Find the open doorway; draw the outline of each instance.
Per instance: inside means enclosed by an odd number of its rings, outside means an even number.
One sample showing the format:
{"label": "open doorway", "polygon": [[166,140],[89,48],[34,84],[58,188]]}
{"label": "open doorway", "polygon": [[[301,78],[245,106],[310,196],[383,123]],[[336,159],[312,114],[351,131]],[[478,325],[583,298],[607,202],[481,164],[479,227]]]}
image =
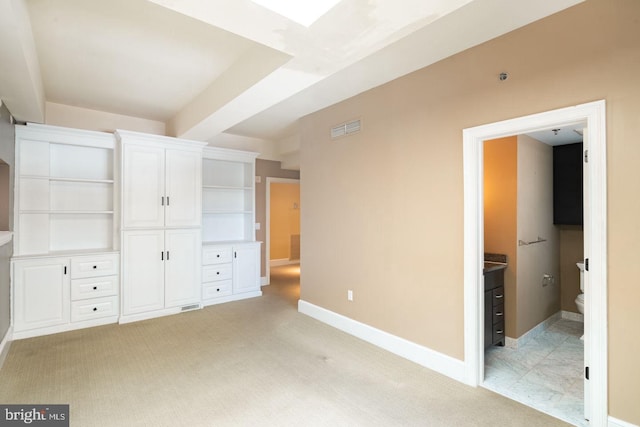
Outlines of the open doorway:
{"label": "open doorway", "polygon": [[585,138],[585,153],[590,161],[585,165],[585,183],[584,253],[585,259],[596,260],[584,274],[585,285],[590,291],[585,300],[585,322],[590,335],[585,343],[585,356],[589,367],[588,388],[591,399],[589,419],[592,425],[606,425],[608,413],[607,402],[607,337],[606,322],[607,316],[606,295],[607,291],[606,232],[606,152],[605,101],[594,102],[472,128],[464,130],[464,178],[465,280],[465,364],[468,383],[472,385],[484,385],[484,286],[483,282],[484,234],[483,145],[486,140],[533,132],[560,126],[568,126],[586,123]]}
{"label": "open doorway", "polygon": [[[484,286],[485,303],[484,387],[578,426],[586,426],[584,400],[584,349],[582,316],[576,303],[580,293],[580,276],[577,263],[584,260],[583,235],[583,197],[582,134],[586,124],[580,123],[573,126],[561,127],[485,141],[483,145],[484,171],[484,248],[485,255]],[[496,262],[501,258],[508,262]]]}
{"label": "open doorway", "polygon": [[265,244],[266,254],[266,269],[267,283],[271,283],[271,276],[272,268],[280,268],[279,273],[283,273],[289,283],[296,278],[290,276],[296,275],[299,283],[300,259],[300,181],[296,179],[267,177],[266,186],[266,240]]}

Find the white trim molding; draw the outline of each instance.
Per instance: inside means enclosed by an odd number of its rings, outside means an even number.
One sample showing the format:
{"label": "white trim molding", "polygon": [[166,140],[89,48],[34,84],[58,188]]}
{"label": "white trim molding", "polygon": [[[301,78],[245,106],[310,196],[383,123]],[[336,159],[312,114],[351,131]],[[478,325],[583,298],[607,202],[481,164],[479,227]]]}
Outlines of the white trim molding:
{"label": "white trim molding", "polygon": [[547,329],[554,323],[562,318],[561,312],[557,312],[552,315],[516,339],[512,338],[506,337],[506,347],[514,349],[525,345],[529,342],[534,339]]}
{"label": "white trim molding", "polygon": [[287,265],[296,265],[300,263],[299,259],[295,260],[291,260],[291,259],[286,258],[284,259],[273,259],[269,261],[270,267],[284,266]]}
{"label": "white trim molding", "polygon": [[613,417],[609,416],[609,420],[608,427],[638,427],[640,426],[621,420],[617,419]]}
{"label": "white trim molding", "polygon": [[374,345],[413,362],[447,376],[460,382],[464,382],[465,376],[465,367],[464,362],[420,345],[336,313],[300,299],[298,305],[298,311],[313,318]]}
{"label": "white trim molding", "polygon": [[8,330],[0,343],[0,369],[1,369],[8,354],[10,347],[13,334],[13,326],[9,326]]}
{"label": "white trim molding", "polygon": [[587,184],[585,188],[585,197],[589,202],[585,212],[585,258],[590,259],[589,271],[585,275],[585,283],[591,294],[585,302],[585,309],[589,316],[584,320],[590,324],[590,341],[585,350],[590,369],[590,425],[603,427],[608,425],[608,377],[607,262],[607,245],[606,106],[603,100],[588,103],[470,128],[463,130],[464,202],[464,313],[465,383],[474,386],[482,384],[484,378],[483,315],[484,293],[480,291],[483,286],[484,220],[483,207],[483,185],[484,181],[483,160],[483,142],[487,140],[565,126],[586,124],[584,140],[589,153]]}

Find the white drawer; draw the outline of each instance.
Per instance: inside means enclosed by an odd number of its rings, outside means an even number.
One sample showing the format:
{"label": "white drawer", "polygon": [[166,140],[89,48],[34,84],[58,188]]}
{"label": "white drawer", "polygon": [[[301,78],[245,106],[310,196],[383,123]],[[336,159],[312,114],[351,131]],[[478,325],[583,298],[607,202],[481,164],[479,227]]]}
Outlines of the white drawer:
{"label": "white drawer", "polygon": [[209,283],[203,284],[203,293],[202,297],[204,301],[205,300],[225,296],[232,295],[232,281],[230,280],[216,282]]}
{"label": "white drawer", "polygon": [[224,280],[228,280],[232,278],[232,264],[222,264],[218,265],[203,266],[202,270],[202,283],[208,282]]}
{"label": "white drawer", "polygon": [[72,301],[101,297],[117,295],[119,286],[118,275],[114,276],[109,276],[93,278],[75,279],[71,280],[71,297]]}
{"label": "white drawer", "polygon": [[210,246],[203,247],[202,260],[202,265],[219,264],[228,263],[232,262],[232,247]]}
{"label": "white drawer", "polygon": [[110,254],[108,255],[85,256],[81,257],[73,257],[71,261],[71,278],[73,279],[114,275],[118,274],[119,256],[118,254]]}
{"label": "white drawer", "polygon": [[71,303],[71,321],[73,322],[94,319],[118,315],[118,296],[112,296],[110,297],[96,298],[91,300],[75,301]]}

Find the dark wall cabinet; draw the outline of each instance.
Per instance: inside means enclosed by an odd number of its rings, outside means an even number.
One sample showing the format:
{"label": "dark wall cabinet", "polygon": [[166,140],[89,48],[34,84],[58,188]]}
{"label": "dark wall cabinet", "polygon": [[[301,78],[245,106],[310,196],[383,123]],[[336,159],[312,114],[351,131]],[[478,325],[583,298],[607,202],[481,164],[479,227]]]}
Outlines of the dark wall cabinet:
{"label": "dark wall cabinet", "polygon": [[493,345],[499,344],[505,346],[505,327],[504,304],[504,269],[497,270],[485,273],[484,278],[485,285],[484,334],[484,347],[485,349]]}
{"label": "dark wall cabinet", "polygon": [[561,225],[583,225],[583,143],[576,143],[553,147],[553,190],[554,224]]}

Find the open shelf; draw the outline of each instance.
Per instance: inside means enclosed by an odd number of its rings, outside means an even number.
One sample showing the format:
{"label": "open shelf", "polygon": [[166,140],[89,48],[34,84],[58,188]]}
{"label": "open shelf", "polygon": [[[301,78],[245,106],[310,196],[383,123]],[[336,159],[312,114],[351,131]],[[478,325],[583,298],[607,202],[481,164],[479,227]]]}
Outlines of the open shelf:
{"label": "open shelf", "polygon": [[114,150],[115,140],[111,134],[29,125],[16,128],[16,198],[15,209],[18,232],[15,256],[40,255],[62,251],[76,252],[114,249],[114,221],[116,221],[114,199],[115,190],[114,169]]}

